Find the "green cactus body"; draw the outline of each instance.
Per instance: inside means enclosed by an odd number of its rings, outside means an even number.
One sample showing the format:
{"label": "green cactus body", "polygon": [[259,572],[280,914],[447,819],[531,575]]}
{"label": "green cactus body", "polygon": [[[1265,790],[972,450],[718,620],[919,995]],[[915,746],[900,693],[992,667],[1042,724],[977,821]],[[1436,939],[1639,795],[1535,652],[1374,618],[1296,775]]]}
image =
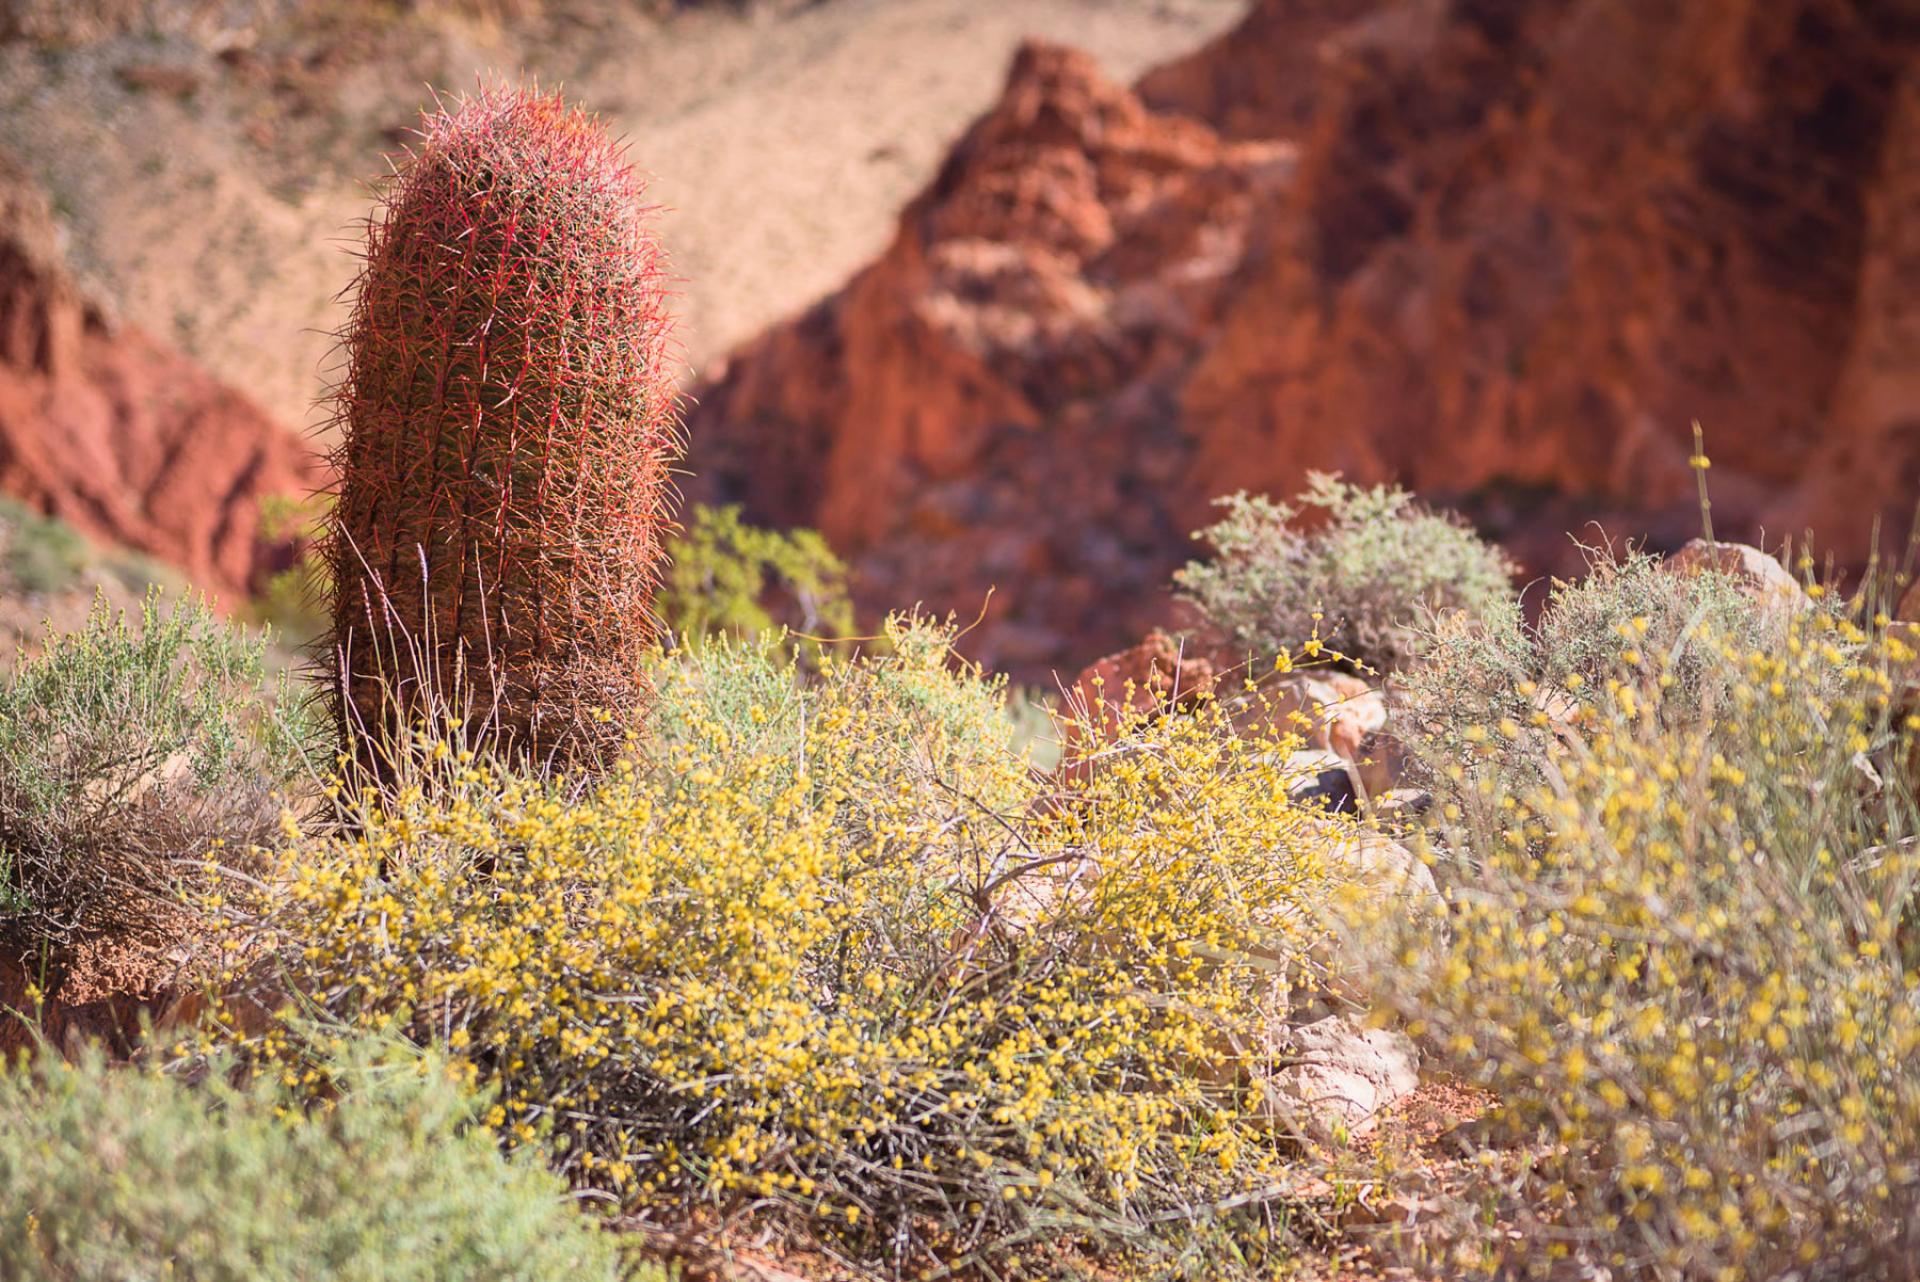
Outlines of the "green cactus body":
{"label": "green cactus body", "polygon": [[345,370],[335,394],[339,499],[328,548],[334,596],[327,657],[342,731],[367,764],[421,717],[463,717],[468,733],[545,763],[605,760],[647,693],[641,660],[656,631],[650,608],[671,495],[667,472],[679,444],[665,257],[646,220],[641,183],[600,124],[551,95],[491,88],[428,117],[422,141],[387,185],[369,223],[365,255],[342,340]]}

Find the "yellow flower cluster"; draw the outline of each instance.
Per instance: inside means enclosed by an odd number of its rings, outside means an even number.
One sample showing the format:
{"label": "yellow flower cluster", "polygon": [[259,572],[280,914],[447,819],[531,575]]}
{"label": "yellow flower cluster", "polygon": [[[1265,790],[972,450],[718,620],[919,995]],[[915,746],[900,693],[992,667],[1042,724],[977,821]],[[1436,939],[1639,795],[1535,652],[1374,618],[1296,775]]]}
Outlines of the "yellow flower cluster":
{"label": "yellow flower cluster", "polygon": [[1519,793],[1501,790],[1496,771],[1456,771],[1463,787],[1482,789],[1434,839],[1442,868],[1451,870],[1451,941],[1427,968],[1384,976],[1405,1016],[1502,1102],[1502,1118],[1535,1154],[1529,1195],[1496,1208],[1520,1233],[1462,1235],[1454,1259],[1496,1270],[1549,1273],[1576,1262],[1619,1278],[1876,1277],[1914,1246],[1906,1227],[1920,1209],[1920,967],[1913,723],[1889,675],[1904,663],[1899,637],[1821,607],[1784,624],[1777,643],[1742,652],[1702,632],[1688,638],[1723,675],[1700,701],[1682,700],[1671,674],[1624,629],[1615,674],[1574,724],[1550,739],[1529,740],[1510,727],[1477,737],[1484,755],[1539,750],[1545,785]]}
{"label": "yellow flower cluster", "polygon": [[[951,659],[944,630],[896,620],[885,657],[823,658],[810,678],[756,648],[720,644],[660,664],[658,726],[614,771],[594,781],[535,780],[427,742],[414,777],[325,834],[292,830],[250,920],[265,923],[298,1004],[349,1026],[392,1026],[447,1047],[499,1093],[492,1123],[512,1141],[548,1143],[561,1169],[640,1213],[683,1218],[690,1208],[782,1207],[856,1250],[922,1258],[1019,1251],[1021,1242],[1066,1235],[1126,1247],[1228,1214],[1253,1231],[1278,1221],[1269,1169],[1281,1147],[1263,1120],[1247,1060],[1275,981],[1306,946],[1305,922],[1326,878],[1284,787],[1284,739],[1239,734],[1219,710],[1143,720],[1086,776],[1053,781],[1013,751],[997,688]],[[253,1042],[297,1073],[304,1028],[287,1022]]]}

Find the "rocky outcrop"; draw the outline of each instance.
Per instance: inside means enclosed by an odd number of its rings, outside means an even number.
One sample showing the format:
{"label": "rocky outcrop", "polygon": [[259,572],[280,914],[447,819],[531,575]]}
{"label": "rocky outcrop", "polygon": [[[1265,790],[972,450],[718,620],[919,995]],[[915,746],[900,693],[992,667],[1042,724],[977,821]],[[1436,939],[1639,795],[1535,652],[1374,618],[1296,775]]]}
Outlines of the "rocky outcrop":
{"label": "rocky outcrop", "polygon": [[1326,668],[1249,676],[1249,664],[1204,628],[1180,639],[1157,627],[1136,645],[1092,662],[1062,691],[1064,716],[1059,726],[1064,768],[1083,777],[1105,750],[1140,721],[1164,712],[1192,711],[1208,701],[1224,698],[1226,711],[1240,732],[1256,739],[1292,738],[1299,746],[1286,768],[1295,797],[1317,796],[1335,809],[1351,809],[1360,795],[1392,788],[1397,764],[1384,749],[1389,706],[1383,694],[1356,676]]}
{"label": "rocky outcrop", "polygon": [[1220,676],[1211,658],[1190,649],[1163,630],[1155,629],[1137,645],[1090,663],[1063,692],[1067,719],[1062,729],[1067,755],[1111,741],[1137,720],[1174,708],[1189,707],[1213,693]]}
{"label": "rocky outcrop", "polygon": [[1199,121],[1154,113],[1075,51],[1031,44],[1018,54],[1001,102],[962,138],[930,187],[906,209],[891,247],[838,294],[744,347],[691,415],[693,495],[743,501],[760,521],[815,525],[856,558],[867,605],[915,601],[976,612],[990,587],[997,591],[975,653],[989,664],[1040,677],[1066,654],[1065,639],[1117,641],[1142,634],[1162,611],[1157,594],[1191,523],[1168,502],[1183,486],[1193,456],[1174,395],[1203,343],[1223,323],[1228,279],[1244,260],[1256,210],[1287,182],[1292,149],[1278,142],[1227,143]]}
{"label": "rocky outcrop", "polygon": [[130,547],[181,568],[193,584],[234,600],[291,560],[287,539],[262,526],[261,502],[277,496],[303,500],[319,480],[318,466],[303,443],[237,391],[218,382],[182,355],[137,330],[116,325],[104,307],[86,295],[63,267],[48,203],[17,167],[0,158],[0,489],[96,538]]}
{"label": "rocky outcrop", "polygon": [[1382,0],[1269,0],[1253,3],[1242,22],[1195,53],[1147,72],[1136,85],[1140,98],[1154,111],[1178,113],[1207,121],[1225,137],[1247,139],[1301,137],[1311,130],[1335,81],[1325,73],[1340,60],[1342,41],[1360,22],[1384,7]]}
{"label": "rocky outcrop", "polygon": [[[1388,6],[1344,35],[1327,104],[1306,142],[1298,181],[1264,262],[1251,268],[1237,305],[1183,392],[1184,419],[1203,446],[1195,471],[1203,483],[1285,484],[1301,465],[1393,476],[1425,492],[1456,495],[1497,486],[1583,497],[1616,508],[1688,513],[1690,420],[1707,424],[1718,519],[1741,530],[1817,528],[1827,543],[1860,554],[1872,512],[1908,505],[1920,490],[1920,439],[1889,419],[1912,410],[1885,385],[1913,363],[1911,241],[1920,213],[1904,193],[1920,30],[1891,6],[1835,0],[1720,0],[1684,6],[1649,0],[1570,0],[1533,6],[1459,0]],[[1878,476],[1857,467],[1859,452],[1877,456]],[[1842,473],[1855,502],[1834,491]],[[1877,282],[1904,279],[1906,295]]]}
{"label": "rocky outcrop", "polygon": [[979,658],[1037,679],[1068,655],[1106,651],[1164,614],[1157,595],[1217,493],[1243,488],[1289,493],[1312,467],[1401,482],[1464,509],[1536,571],[1578,568],[1564,532],[1602,516],[1612,532],[1675,547],[1695,531],[1690,422],[1707,425],[1717,528],[1736,539],[1811,527],[1844,561],[1863,557],[1874,512],[1906,516],[1920,480],[1920,24],[1911,7],[1858,0],[1396,0],[1259,0],[1238,32],[1124,89],[1070,50],[1033,46],[1020,53],[1001,101],[966,134],[878,260],[840,292],[741,349],[692,417],[696,494],[742,500],[758,520],[819,525],[855,560],[869,606],[917,601],[970,613],[997,586],[988,622],[968,638]]}
{"label": "rocky outcrop", "polygon": [[1773,556],[1752,545],[1694,539],[1667,557],[1662,564],[1671,573],[1683,576],[1694,576],[1708,572],[1724,576],[1737,584],[1742,592],[1749,596],[1764,615],[1779,622],[1811,606],[1812,601],[1799,581]]}

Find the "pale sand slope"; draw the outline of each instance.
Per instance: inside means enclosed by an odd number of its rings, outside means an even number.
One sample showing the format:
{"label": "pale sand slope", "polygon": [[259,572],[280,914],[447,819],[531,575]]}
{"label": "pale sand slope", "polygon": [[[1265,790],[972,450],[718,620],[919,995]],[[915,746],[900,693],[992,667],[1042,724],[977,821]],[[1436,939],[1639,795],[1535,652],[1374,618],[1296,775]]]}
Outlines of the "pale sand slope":
{"label": "pale sand slope", "polygon": [[[605,115],[655,180],[652,195],[670,208],[661,223],[684,283],[680,312],[690,362],[703,367],[762,326],[832,290],[883,246],[900,206],[929,178],[948,144],[996,95],[1017,42],[1033,35],[1084,47],[1122,78],[1194,46],[1238,17],[1243,0],[829,0],[788,14],[691,12],[660,24],[611,7],[599,30],[548,33],[537,48],[515,31],[449,22],[389,43],[322,78],[318,110],[295,111],[195,42],[129,39],[55,55],[18,45],[0,51],[0,136],[48,187],[69,230],[72,258],[133,321],[180,344],[291,423],[310,424],[340,308],[332,297],[352,276],[352,224],[367,208],[360,180],[381,170],[380,154],[424,95],[423,83],[460,87],[493,70],[536,76]],[[191,95],[127,88],[114,72],[133,61],[186,66],[198,80]]]}

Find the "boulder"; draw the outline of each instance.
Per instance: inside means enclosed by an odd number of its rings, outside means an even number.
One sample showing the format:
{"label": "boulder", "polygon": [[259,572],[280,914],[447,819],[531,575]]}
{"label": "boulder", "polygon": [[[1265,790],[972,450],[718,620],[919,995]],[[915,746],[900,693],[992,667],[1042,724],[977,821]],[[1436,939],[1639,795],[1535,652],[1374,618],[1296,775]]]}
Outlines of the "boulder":
{"label": "boulder", "polygon": [[1313,1141],[1327,1143],[1365,1132],[1380,1112],[1418,1088],[1419,1051],[1409,1037],[1399,1031],[1369,1028],[1350,1017],[1336,1014],[1310,1024],[1281,1028],[1269,1048],[1271,1069],[1264,1079],[1265,1101],[1277,1125]]}
{"label": "boulder", "polygon": [[1360,824],[1328,826],[1320,849],[1335,875],[1389,901],[1403,901],[1410,908],[1435,912],[1443,907],[1443,900],[1431,870],[1417,854],[1400,843]]}
{"label": "boulder", "polygon": [[1213,692],[1217,684],[1216,669],[1208,658],[1189,652],[1183,643],[1157,628],[1136,645],[1088,664],[1065,690],[1065,716],[1062,724],[1063,758],[1070,769],[1083,767],[1088,754],[1113,741],[1133,719],[1174,708],[1190,707]]}
{"label": "boulder", "polygon": [[1114,725],[1131,713],[1148,713],[1172,706],[1188,705],[1215,690],[1215,667],[1208,658],[1188,652],[1182,643],[1157,628],[1136,645],[1100,659],[1084,668],[1067,692],[1070,701],[1089,710],[1095,720],[1106,718]]}
{"label": "boulder", "polygon": [[1388,710],[1384,696],[1358,677],[1328,669],[1286,673],[1262,686],[1260,694],[1246,703],[1260,725],[1270,721],[1280,729],[1300,733],[1310,748],[1333,753],[1355,765],[1367,757],[1369,744],[1387,726]]}
{"label": "boulder", "polygon": [[1331,819],[1313,822],[1301,839],[1303,849],[1318,856],[1327,875],[1322,908],[1332,917],[1321,930],[1318,917],[1305,952],[1287,959],[1285,988],[1272,994],[1268,1017],[1281,1023],[1298,1022],[1309,1014],[1348,1013],[1366,1008],[1370,1000],[1367,978],[1375,961],[1368,951],[1379,932],[1373,926],[1410,924],[1416,932],[1443,939],[1446,931],[1445,901],[1431,870],[1417,853],[1382,833],[1360,823]]}
{"label": "boulder", "polygon": [[1386,791],[1374,799],[1374,811],[1385,820],[1411,820],[1427,813],[1435,802],[1431,792],[1414,788],[1394,788]]}
{"label": "boulder", "polygon": [[1338,754],[1325,750],[1313,749],[1291,754],[1284,766],[1289,796],[1298,803],[1318,805],[1333,813],[1350,813],[1358,808],[1359,793],[1350,763]]}

